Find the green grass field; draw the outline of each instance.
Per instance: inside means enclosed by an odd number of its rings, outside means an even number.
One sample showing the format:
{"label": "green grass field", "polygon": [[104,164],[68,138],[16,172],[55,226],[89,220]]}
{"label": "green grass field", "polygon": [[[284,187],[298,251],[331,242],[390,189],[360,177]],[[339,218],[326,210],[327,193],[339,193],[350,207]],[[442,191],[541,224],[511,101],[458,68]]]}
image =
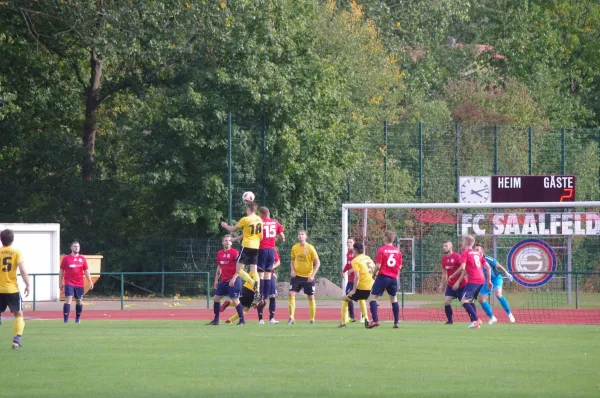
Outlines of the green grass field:
{"label": "green grass field", "polygon": [[322,322],[310,327],[305,321],[294,325],[262,325],[252,322],[244,328],[223,324],[217,327],[209,327],[200,322],[182,321],[88,321],[78,325],[52,321],[27,321],[22,350],[9,350],[13,325],[6,321],[0,328],[0,340],[5,348],[0,358],[3,364],[2,395],[13,397],[141,397],[316,396],[418,396],[427,397],[450,396],[472,397],[515,396],[597,397],[600,390],[600,359],[599,328],[592,326],[564,326],[500,324],[469,331],[464,323],[451,326],[429,323],[403,324],[395,331],[388,322],[378,329],[368,330],[355,323],[344,330],[337,329],[334,322]]}

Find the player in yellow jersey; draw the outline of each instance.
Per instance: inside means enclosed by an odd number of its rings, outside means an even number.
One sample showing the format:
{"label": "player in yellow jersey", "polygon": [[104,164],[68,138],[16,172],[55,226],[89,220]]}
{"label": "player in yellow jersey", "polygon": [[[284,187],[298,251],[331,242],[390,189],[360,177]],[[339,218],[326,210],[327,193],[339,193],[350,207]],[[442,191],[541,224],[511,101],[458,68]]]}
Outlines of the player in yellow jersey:
{"label": "player in yellow jersey", "polygon": [[303,289],[305,294],[307,295],[310,315],[310,324],[315,324],[316,304],[314,297],[315,289],[315,285],[314,280],[320,266],[320,261],[317,253],[314,247],[307,242],[307,232],[301,229],[298,233],[298,243],[293,246],[291,250],[291,278],[288,301],[288,306],[290,317],[287,324],[294,324],[295,304],[296,293]]}
{"label": "player in yellow jersey", "polygon": [[29,280],[28,275],[24,266],[23,256],[19,250],[11,246],[14,240],[14,232],[9,229],[5,229],[0,234],[0,240],[3,246],[0,250],[0,313],[4,312],[7,305],[14,316],[12,349],[19,349],[23,347],[20,344],[24,328],[24,324],[21,295],[19,289],[17,279],[17,268],[25,284],[25,296],[29,295]]}
{"label": "player in yellow jersey", "polygon": [[[263,221],[256,213],[258,206],[255,202],[250,202],[246,204],[246,216],[239,221],[236,226],[230,226],[225,222],[221,222],[221,226],[230,232],[242,230],[242,248],[238,256],[236,269],[237,273],[230,281],[230,286],[234,286],[238,274],[245,282],[253,282],[256,294],[254,300],[257,301],[260,299],[260,287],[259,283],[260,279],[257,270],[258,251],[262,237]],[[243,269],[244,265],[249,265],[251,276]]]}
{"label": "player in yellow jersey", "polygon": [[[341,321],[340,328],[345,328],[347,319],[348,309],[348,302],[353,301],[362,302],[364,305],[364,300],[369,298],[374,281],[372,276],[374,271],[375,265],[374,261],[368,256],[364,254],[364,248],[363,244],[359,242],[355,242],[353,248],[355,255],[351,263],[354,274],[354,287],[347,295],[342,298],[341,313]],[[365,326],[369,323],[365,318]],[[365,314],[366,312],[366,304],[365,306]]]}

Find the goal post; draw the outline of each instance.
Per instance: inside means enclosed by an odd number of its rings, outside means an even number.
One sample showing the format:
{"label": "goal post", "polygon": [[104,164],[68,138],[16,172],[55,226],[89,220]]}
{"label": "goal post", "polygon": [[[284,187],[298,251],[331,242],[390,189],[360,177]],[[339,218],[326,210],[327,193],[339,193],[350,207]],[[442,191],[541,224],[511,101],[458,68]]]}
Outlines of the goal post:
{"label": "goal post", "polygon": [[[383,244],[383,235],[386,230],[394,230],[405,259],[401,274],[402,316],[405,320],[422,320],[440,321],[444,320],[443,294],[440,290],[442,246],[444,241],[452,241],[455,251],[459,251],[460,236],[469,234],[515,278],[513,283],[504,278],[503,289],[512,309],[520,316],[522,322],[535,323],[600,323],[600,210],[600,201],[585,202],[485,203],[343,203],[341,212],[342,246],[341,251],[342,265],[346,263],[347,239],[351,237],[365,244],[366,255],[374,255],[377,247]],[[489,300],[498,319],[503,320],[506,314],[498,301],[490,294]],[[389,303],[385,296],[379,303],[385,313]],[[455,300],[455,314],[463,315]],[[410,263],[407,255],[410,250]]]}

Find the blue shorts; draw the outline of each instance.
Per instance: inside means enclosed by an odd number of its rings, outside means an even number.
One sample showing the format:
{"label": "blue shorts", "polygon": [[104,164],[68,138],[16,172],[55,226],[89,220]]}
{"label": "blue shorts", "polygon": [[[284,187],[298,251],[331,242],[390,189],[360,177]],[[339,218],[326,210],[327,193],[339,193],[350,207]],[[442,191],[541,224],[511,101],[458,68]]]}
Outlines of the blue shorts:
{"label": "blue shorts", "polygon": [[392,297],[397,295],[398,289],[398,282],[396,278],[393,278],[386,275],[378,275],[376,278],[371,290],[371,294],[378,296],[382,296],[385,290]]}
{"label": "blue shorts", "polygon": [[258,252],[257,270],[260,272],[270,272],[273,270],[275,254],[275,249],[259,249]]}
{"label": "blue shorts", "polygon": [[353,281],[351,282],[347,282],[346,289],[345,288],[345,293],[346,295],[352,290],[354,286],[354,282]]}
{"label": "blue shorts", "polygon": [[64,288],[65,297],[73,297],[78,300],[83,298],[84,292],[84,287],[80,287],[71,285],[65,285]]}
{"label": "blue shorts", "polygon": [[481,296],[482,295],[490,295],[495,289],[500,288],[502,287],[503,283],[503,279],[501,275],[498,276],[492,279],[492,286],[493,284],[492,290],[488,289],[487,287],[487,283],[484,284],[480,291]]}
{"label": "blue shorts", "polygon": [[467,283],[464,287],[463,293],[462,297],[471,300],[477,299],[478,296],[483,285],[479,284]]}
{"label": "blue shorts", "polygon": [[220,282],[217,286],[215,293],[215,296],[221,296],[219,297],[228,296],[231,298],[238,298],[241,296],[242,286],[242,280],[238,277],[235,282],[234,286],[232,287],[229,286],[229,281],[225,282]]}
{"label": "blue shorts", "polygon": [[459,300],[462,298],[464,291],[464,286],[462,287],[460,287],[456,290],[452,290],[454,289],[450,286],[447,286],[445,293],[445,296],[455,298]]}

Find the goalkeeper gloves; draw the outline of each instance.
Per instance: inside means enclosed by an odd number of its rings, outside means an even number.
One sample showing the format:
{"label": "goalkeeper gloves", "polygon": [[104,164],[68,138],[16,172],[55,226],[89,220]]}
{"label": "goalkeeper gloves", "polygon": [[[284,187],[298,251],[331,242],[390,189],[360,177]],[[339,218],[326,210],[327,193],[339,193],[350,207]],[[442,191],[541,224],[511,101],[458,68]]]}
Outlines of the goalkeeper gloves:
{"label": "goalkeeper gloves", "polygon": [[512,282],[514,281],[514,277],[509,273],[506,274],[508,280]]}

